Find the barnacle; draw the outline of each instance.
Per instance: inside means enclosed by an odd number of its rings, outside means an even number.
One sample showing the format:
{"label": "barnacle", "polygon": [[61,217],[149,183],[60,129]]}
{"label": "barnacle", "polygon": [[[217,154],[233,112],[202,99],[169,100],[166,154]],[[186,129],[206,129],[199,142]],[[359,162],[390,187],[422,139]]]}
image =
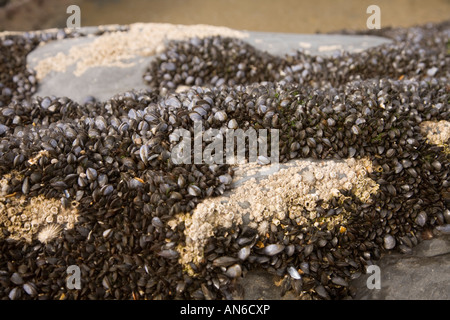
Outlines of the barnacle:
{"label": "barnacle", "polygon": [[[276,219],[283,220],[287,216],[300,225],[313,225],[320,228],[317,219],[326,224],[329,231],[338,225],[345,225],[350,212],[344,210],[340,214],[324,218],[317,215],[316,209],[318,199],[322,200],[322,207],[326,208],[331,198],[337,198],[343,201],[350,198],[341,194],[339,190],[350,190],[362,201],[369,201],[371,195],[378,191],[378,184],[361,171],[371,170],[371,163],[367,158],[357,160],[351,159],[343,161],[324,161],[320,163],[306,160],[295,161],[291,166],[271,175],[267,179],[258,181],[253,178],[248,180],[238,187],[230,195],[206,199],[195,208],[192,214],[179,215],[169,223],[173,226],[181,221],[185,222],[186,248],[180,252],[179,262],[184,265],[191,262],[198,263],[203,259],[202,252],[208,238],[212,236],[219,227],[229,228],[233,225],[241,225],[245,214],[249,215],[248,227],[255,229],[260,235],[264,235],[268,232],[270,223]],[[249,202],[249,206],[241,207],[238,203]],[[252,164],[247,164],[248,168],[254,168]],[[249,173],[248,169],[241,171]]]}
{"label": "barnacle", "polygon": [[28,199],[22,196],[20,197],[9,197],[7,201],[0,197],[0,210],[2,207],[4,211],[0,211],[0,223],[9,233],[9,238],[17,240],[22,239],[30,243],[33,237],[37,234],[39,230],[42,226],[50,225],[54,227],[48,227],[49,235],[53,234],[49,231],[53,230],[54,234],[58,235],[56,227],[69,229],[73,228],[74,224],[77,220],[78,213],[76,209],[69,206],[67,209],[62,208],[61,201],[54,199],[48,199],[43,196],[32,197]]}
{"label": "barnacle", "polygon": [[45,225],[39,233],[38,232],[37,238],[41,243],[45,243],[45,244],[53,240],[57,237],[58,237],[60,232],[61,232],[62,228],[59,224],[55,224],[54,223],[46,225]]}

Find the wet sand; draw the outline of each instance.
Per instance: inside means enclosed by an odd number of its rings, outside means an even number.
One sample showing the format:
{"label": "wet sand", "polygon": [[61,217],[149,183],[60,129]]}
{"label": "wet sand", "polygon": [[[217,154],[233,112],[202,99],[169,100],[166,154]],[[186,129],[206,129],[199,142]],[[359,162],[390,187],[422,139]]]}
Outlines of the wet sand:
{"label": "wet sand", "polygon": [[439,22],[450,18],[450,0],[430,0],[426,1],[416,0],[338,0],[334,1],[326,0],[285,0],[281,1],[265,0],[238,0],[216,1],[194,0],[117,0],[113,1],[99,0],[73,0],[69,1],[43,0],[37,1],[27,0],[28,4],[22,6],[32,8],[16,9],[12,18],[6,19],[5,8],[0,8],[0,29],[7,30],[25,30],[55,27],[64,27],[68,15],[65,11],[68,2],[79,5],[81,9],[81,26],[88,26],[106,24],[128,24],[136,22],[160,22],[180,24],[207,24],[219,26],[225,26],[235,29],[258,31],[301,33],[329,32],[344,29],[365,29],[368,16],[366,10],[369,5],[376,4],[381,8],[381,26],[405,27],[430,22]]}

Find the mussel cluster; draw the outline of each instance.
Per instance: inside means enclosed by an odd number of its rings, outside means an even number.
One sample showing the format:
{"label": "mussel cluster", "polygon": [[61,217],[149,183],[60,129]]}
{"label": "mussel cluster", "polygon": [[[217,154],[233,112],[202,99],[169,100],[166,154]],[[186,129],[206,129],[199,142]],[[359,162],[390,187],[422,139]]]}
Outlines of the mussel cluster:
{"label": "mussel cluster", "polygon": [[[385,251],[394,249],[407,253],[423,238],[422,232],[449,223],[450,186],[448,141],[442,145],[430,144],[420,125],[425,121],[450,120],[449,98],[450,22],[435,25],[385,31],[394,43],[352,54],[343,53],[328,57],[313,57],[300,52],[283,58],[273,57],[235,39],[216,37],[173,42],[153,61],[144,77],[150,89],[120,93],[106,101],[90,100],[81,105],[65,97],[31,97],[37,85],[33,72],[25,68],[26,54],[40,42],[54,38],[40,35],[9,36],[1,41],[0,111],[0,298],[6,299],[241,299],[243,290],[238,279],[251,269],[262,268],[282,278],[283,291],[293,290],[300,298],[340,299],[352,297],[355,293],[349,281],[357,277]],[[174,164],[170,155],[177,142],[175,130],[182,128],[193,132],[194,123],[199,121],[204,129],[279,129],[280,162],[303,158],[339,160],[368,157],[376,169],[368,175],[380,186],[369,202],[363,202],[348,190],[340,190],[345,198],[334,198],[326,205],[318,202],[316,223],[300,227],[287,216],[277,225],[269,225],[267,235],[261,236],[256,229],[244,225],[218,229],[205,246],[203,261],[186,266],[179,263],[179,249],[186,241],[183,224],[168,224],[178,214],[191,212],[203,199],[223,194],[227,190],[234,171],[230,164]],[[6,210],[20,203],[14,212],[24,224],[37,198],[56,199],[61,203],[55,212],[77,209],[70,225],[63,219],[50,221],[60,225],[53,228],[43,222],[22,238],[6,221],[13,214]],[[81,268],[81,290],[66,287],[67,268],[72,264]],[[343,210],[351,214],[345,226],[328,227],[324,218],[340,214]]]}
{"label": "mussel cluster", "polygon": [[225,38],[216,36],[202,39],[194,38],[188,41],[176,41],[169,43],[167,49],[154,60],[144,76],[144,80],[153,88],[161,90],[162,95],[168,91],[172,91],[181,85],[192,86],[231,86],[263,82],[273,82],[278,79],[283,66],[287,63],[282,59],[258,50],[241,40],[233,38]]}

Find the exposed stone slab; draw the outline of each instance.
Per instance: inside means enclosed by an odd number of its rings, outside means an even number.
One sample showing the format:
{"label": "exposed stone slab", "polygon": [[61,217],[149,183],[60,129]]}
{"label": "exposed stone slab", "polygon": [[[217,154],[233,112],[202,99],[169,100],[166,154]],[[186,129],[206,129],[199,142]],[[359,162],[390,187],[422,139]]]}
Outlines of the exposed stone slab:
{"label": "exposed stone slab", "polygon": [[287,54],[294,53],[298,50],[301,50],[308,54],[315,55],[328,56],[332,55],[338,51],[361,52],[370,48],[391,42],[391,40],[382,37],[361,35],[354,36],[327,34],[298,34],[280,33],[258,32],[248,32],[250,36],[244,40],[256,48],[274,55],[283,56]]}
{"label": "exposed stone slab", "polygon": [[[80,76],[75,76],[76,63],[69,65],[66,70],[61,72],[57,71],[51,71],[40,82],[35,96],[66,96],[77,102],[82,103],[86,97],[93,96],[99,100],[106,100],[118,93],[134,89],[138,90],[148,88],[143,81],[142,76],[153,57],[135,56],[124,61],[128,66],[126,68],[115,66],[98,66],[90,67]],[[49,58],[61,53],[67,55],[73,46],[85,46],[91,44],[97,37],[82,37],[84,38],[65,39],[51,42],[43,46],[39,47],[29,54],[28,59],[28,64],[30,68],[34,69],[39,62],[43,59]]]}
{"label": "exposed stone slab", "polygon": [[450,235],[442,235],[434,239],[424,241],[414,248],[412,254],[408,255],[404,254],[396,253],[386,255],[376,264],[380,267],[381,283],[381,289],[368,289],[366,284],[368,277],[372,274],[365,274],[351,284],[357,288],[356,299],[369,300],[378,300],[382,299],[391,300],[405,299],[418,300],[446,300],[450,299]]}

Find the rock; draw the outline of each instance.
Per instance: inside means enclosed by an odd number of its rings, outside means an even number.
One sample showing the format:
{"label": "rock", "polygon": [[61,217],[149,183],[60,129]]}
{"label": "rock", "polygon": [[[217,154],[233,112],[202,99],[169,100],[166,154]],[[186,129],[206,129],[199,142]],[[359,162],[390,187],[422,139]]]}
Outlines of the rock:
{"label": "rock", "polygon": [[284,56],[286,54],[292,53],[298,50],[302,50],[309,54],[314,55],[329,56],[334,54],[338,51],[360,52],[369,48],[391,42],[385,38],[374,36],[356,36],[325,34],[293,34],[281,33],[259,32],[249,32],[249,37],[242,39],[256,48],[274,55]]}
{"label": "rock", "polygon": [[239,284],[244,288],[244,300],[293,300],[297,299],[292,292],[288,292],[283,296],[281,296],[281,287],[275,284],[277,277],[270,274],[264,270],[254,270],[248,272],[245,276],[239,280]]}
{"label": "rock", "polygon": [[355,299],[368,300],[390,299],[401,300],[407,299],[410,300],[446,300],[450,299],[450,235],[443,235],[430,240],[426,240],[414,247],[410,255],[395,253],[384,255],[376,264],[380,267],[381,277],[381,289],[368,289],[366,284],[368,277],[372,274],[366,274],[355,280],[350,284],[356,287],[356,295]]}
{"label": "rock", "polygon": [[[40,81],[35,96],[66,96],[79,103],[83,103],[85,99],[86,95],[90,95],[101,101],[106,100],[118,93],[133,89],[139,90],[147,88],[142,79],[142,75],[153,57],[142,57],[136,56],[127,60],[128,67],[108,66],[97,66],[88,68],[84,73],[78,76],[74,76],[77,60],[72,63],[63,72],[52,71]],[[38,65],[39,61],[51,56],[58,54],[67,54],[71,48],[87,46],[94,41],[96,37],[82,37],[84,38],[66,39],[60,40],[46,44],[37,48],[29,54],[27,58],[28,66],[33,69]],[[108,82],[103,80],[108,78]],[[70,87],[66,84],[70,82]]]}

